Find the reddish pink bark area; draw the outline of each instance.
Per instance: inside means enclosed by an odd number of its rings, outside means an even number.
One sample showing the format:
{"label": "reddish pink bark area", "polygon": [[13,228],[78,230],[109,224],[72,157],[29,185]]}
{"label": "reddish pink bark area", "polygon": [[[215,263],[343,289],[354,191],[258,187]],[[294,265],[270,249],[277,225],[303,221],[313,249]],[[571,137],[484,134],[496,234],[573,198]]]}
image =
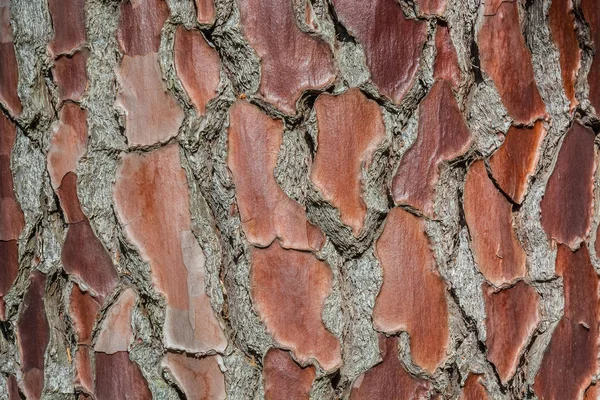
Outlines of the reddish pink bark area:
{"label": "reddish pink bark area", "polygon": [[315,104],[318,128],[318,144],[311,175],[311,179],[323,194],[326,199],[339,209],[342,222],[350,227],[357,236],[362,228],[367,211],[362,195],[362,169],[368,169],[374,152],[385,136],[385,127],[379,106],[372,100],[367,99],[359,89],[354,88],[338,96],[326,94],[320,95]]}
{"label": "reddish pink bark area", "polygon": [[167,353],[163,359],[162,365],[170,370],[185,394],[187,399],[192,400],[222,400],[226,398],[225,383],[224,376],[219,367],[219,361],[220,356],[209,356],[199,359],[181,354]]}
{"label": "reddish pink bark area", "polygon": [[597,115],[600,115],[600,51],[598,50],[600,47],[600,9],[596,0],[581,0],[580,4],[583,15],[591,30],[591,38],[593,41],[596,49],[588,76],[589,90],[589,99],[592,105],[595,109]]}
{"label": "reddish pink bark area", "polygon": [[517,238],[514,230],[512,212],[512,205],[496,188],[487,174],[484,161],[480,160],[471,165],[467,174],[464,190],[464,214],[470,232],[471,242],[474,258],[480,270],[488,281],[497,286],[514,281],[526,274],[526,255]]}
{"label": "reddish pink bark area", "polygon": [[[114,197],[117,214],[128,238],[139,250],[143,260],[149,262],[156,289],[166,297],[167,306],[164,330],[166,345],[170,348],[202,353],[212,350],[223,351],[227,343],[204,290],[205,259],[201,248],[191,232],[191,219],[189,207],[189,193],[185,173],[181,166],[178,145],[169,145],[145,154],[130,153],[123,156],[121,166],[118,171],[114,191]],[[146,183],[141,186],[137,182]]]}
{"label": "reddish pink bark area", "polygon": [[132,315],[137,296],[134,290],[130,288],[125,290],[111,307],[106,315],[101,327],[94,349],[97,352],[101,352],[109,354],[113,354],[120,351],[128,351],[129,345],[134,341],[134,336],[132,326]]}
{"label": "reddish pink bark area", "polygon": [[422,211],[427,215],[433,216],[434,210],[433,200],[435,191],[435,187],[439,177],[439,167],[442,162],[452,160],[466,152],[471,143],[471,135],[460,111],[448,82],[444,81],[437,81],[423,101],[419,109],[419,116],[418,135],[416,140],[403,156],[392,183],[392,193],[396,204],[408,204]]}
{"label": "reddish pink bark area", "polygon": [[575,248],[587,235],[591,226],[593,194],[593,184],[595,168],[594,156],[595,152],[594,139],[594,132],[575,122],[564,138],[554,169],[547,183],[545,194],[541,202],[541,223],[548,237],[559,243],[567,244],[570,248]]}
{"label": "reddish pink bark area", "polygon": [[415,2],[419,5],[419,10],[423,13],[433,15],[442,15],[446,9],[447,0],[418,0]]}
{"label": "reddish pink bark area", "polygon": [[459,400],[486,400],[490,399],[486,389],[482,382],[482,379],[480,375],[470,373],[467,378],[463,387],[460,395]]}
{"label": "reddish pink bark area", "polygon": [[16,139],[16,127],[4,114],[0,112],[0,240],[4,241],[17,240],[23,228],[25,223],[23,214],[14,192],[13,179],[10,167],[10,160],[12,149]]}
{"label": "reddish pink bark area", "polygon": [[296,22],[293,7],[291,0],[238,0],[242,26],[245,36],[261,60],[261,80],[259,89],[262,96],[284,112],[290,114],[294,114],[296,109],[296,101],[304,90],[323,88],[334,81],[335,73],[331,51],[326,43],[317,37],[311,36],[301,31]]}
{"label": "reddish pink bark area", "polygon": [[17,276],[19,267],[18,260],[18,246],[16,240],[10,240],[8,241],[0,241],[0,321],[4,321],[6,319],[5,310],[4,297],[9,291]]}
{"label": "reddish pink bark area", "polygon": [[143,376],[137,364],[130,360],[127,352],[120,352],[113,354],[107,354],[99,352],[96,356],[95,369],[96,367],[96,396],[98,400],[110,400],[123,398],[127,393],[127,400],[147,400],[153,398],[147,382]]}
{"label": "reddish pink bark area", "polygon": [[88,50],[82,50],[74,53],[73,56],[62,56],[57,59],[54,66],[53,75],[59,91],[60,101],[69,100],[79,101],[83,95],[87,85],[88,76],[87,78],[86,64],[89,54]]}
{"label": "reddish pink bark area", "polygon": [[325,370],[330,371],[340,366],[342,361],[339,341],[324,325],[321,316],[326,298],[332,289],[332,274],[328,265],[314,257],[311,253],[284,249],[277,243],[273,243],[265,249],[252,248],[251,292],[257,312],[266,326],[267,330],[280,345],[291,350],[300,362],[307,363],[312,358],[316,359]]}
{"label": "reddish pink bark area", "polygon": [[534,124],[533,128],[520,128],[511,126],[507,133],[505,140],[501,147],[490,157],[489,163],[492,175],[503,192],[515,202],[519,204],[523,201],[526,194],[530,178],[535,171],[540,155],[540,147],[545,136],[546,130],[542,122],[539,121]]}
{"label": "reddish pink bark area", "polygon": [[214,23],[216,15],[215,5],[213,0],[194,0],[196,5],[197,11],[197,19],[199,23],[204,24],[210,24]]}
{"label": "reddish pink bark area", "polygon": [[[337,16],[353,36],[357,38],[364,48],[367,64],[371,74],[371,79],[383,94],[398,104],[412,85],[418,68],[422,50],[426,39],[427,24],[423,21],[406,19],[398,3],[393,0],[358,1],[352,0],[333,0]],[[435,2],[425,0],[428,7]]]}
{"label": "reddish pink bark area", "polygon": [[451,84],[451,86],[455,88],[459,85],[461,78],[461,73],[456,52],[450,34],[449,27],[438,25],[436,32],[435,43],[437,52],[434,67],[434,78],[444,80]]}
{"label": "reddish pink bark area", "polygon": [[120,9],[120,16],[119,25],[117,31],[117,38],[121,51],[128,56],[142,56],[150,53],[154,53],[158,52],[160,45],[160,36],[162,28],[169,15],[169,10],[167,4],[164,0],[130,0],[121,2]]}
{"label": "reddish pink bark area", "polygon": [[243,229],[249,242],[265,248],[278,237],[283,247],[301,250],[317,250],[323,245],[324,237],[320,230],[308,222],[305,209],[298,203],[288,197],[282,190],[275,179],[274,173],[282,140],[283,124],[281,120],[274,120],[263,113],[256,107],[244,101],[238,101],[230,108],[230,123],[228,137],[228,166],[231,171],[236,188],[236,196]]}
{"label": "reddish pink bark area", "polygon": [[50,41],[49,48],[52,55],[55,56],[68,53],[84,44],[86,40],[85,19],[85,0],[49,0],[48,4],[53,25],[54,33],[54,38]]}
{"label": "reddish pink bark area", "polygon": [[[546,349],[542,363],[535,380],[534,390],[539,399],[574,399],[581,398],[598,369],[597,355],[598,351],[599,289],[599,281],[598,276],[590,261],[587,247],[583,246],[574,252],[565,245],[559,245],[556,263],[556,272],[563,278],[565,305],[563,317],[554,331],[549,345]],[[564,378],[568,373],[568,379]]]}
{"label": "reddish pink bark area", "polygon": [[380,334],[379,341],[379,346],[382,359],[381,363],[375,366],[356,379],[353,385],[350,397],[351,400],[370,400],[374,399],[385,400],[411,399],[416,400],[421,400],[428,399],[431,385],[428,381],[416,378],[410,375],[403,367],[398,357],[398,339],[394,337],[387,338]]}
{"label": "reddish pink bark area", "polygon": [[20,115],[22,108],[21,103],[17,93],[18,79],[19,73],[13,42],[12,29],[10,23],[10,2],[5,1],[0,4],[0,71],[3,71],[0,75],[0,101],[14,117]]}
{"label": "reddish pink bark area", "polygon": [[533,67],[531,56],[521,32],[518,9],[519,5],[518,1],[504,2],[497,1],[494,5],[486,6],[484,21],[478,35],[479,54],[482,68],[494,82],[504,104],[509,114],[517,124],[528,124],[546,115],[545,107],[534,80]]}
{"label": "reddish pink bark area", "polygon": [[445,358],[449,338],[448,311],[445,293],[446,285],[438,273],[434,256],[421,219],[399,208],[394,208],[389,212],[384,230],[376,244],[376,254],[381,263],[383,271],[383,283],[373,311],[374,324],[377,329],[387,333],[394,333],[407,330],[411,337],[411,352],[414,362],[432,374]]}
{"label": "reddish pink bark area", "polygon": [[288,352],[273,348],[267,352],[264,360],[263,373],[266,400],[291,399],[298,400],[309,399],[313,382],[316,376],[316,369],[312,366],[303,368],[294,361]]}
{"label": "reddish pink bark area", "polygon": [[209,46],[201,32],[198,30],[186,30],[183,26],[179,26],[176,31],[174,49],[174,61],[177,74],[190,98],[192,103],[200,114],[205,114],[205,109],[207,102],[215,96],[217,87],[219,83],[221,62],[215,49]]}
{"label": "reddish pink bark area", "polygon": [[503,383],[507,382],[515,373],[521,353],[525,348],[540,320],[538,309],[539,303],[539,296],[534,289],[523,281],[519,281],[515,286],[495,292],[493,288],[484,283],[484,296],[486,316],[487,345],[488,349],[487,357],[494,364]]}

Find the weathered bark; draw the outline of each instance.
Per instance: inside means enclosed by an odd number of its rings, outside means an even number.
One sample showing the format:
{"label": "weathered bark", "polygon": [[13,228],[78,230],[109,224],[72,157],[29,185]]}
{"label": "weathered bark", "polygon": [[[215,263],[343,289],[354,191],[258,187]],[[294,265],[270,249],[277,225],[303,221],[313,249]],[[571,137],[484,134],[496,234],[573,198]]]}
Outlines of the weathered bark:
{"label": "weathered bark", "polygon": [[600,129],[600,3],[596,0],[127,0],[0,0],[0,399],[398,399],[589,399],[598,397],[600,325],[600,219],[597,133]]}

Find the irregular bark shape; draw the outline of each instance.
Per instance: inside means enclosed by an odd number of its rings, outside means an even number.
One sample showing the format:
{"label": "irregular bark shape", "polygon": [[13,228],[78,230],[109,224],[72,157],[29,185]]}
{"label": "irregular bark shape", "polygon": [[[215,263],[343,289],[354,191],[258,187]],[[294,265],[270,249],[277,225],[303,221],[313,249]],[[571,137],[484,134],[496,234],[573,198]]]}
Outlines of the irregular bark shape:
{"label": "irregular bark shape", "polygon": [[219,356],[210,356],[199,359],[187,356],[184,354],[167,353],[163,359],[162,365],[168,368],[178,382],[188,400],[220,400],[226,398],[225,383],[224,376],[220,369],[218,364]]}
{"label": "irregular bark shape", "polygon": [[350,32],[362,44],[373,83],[379,88],[380,92],[398,104],[412,85],[419,66],[421,54],[426,38],[427,24],[423,21],[406,19],[398,3],[392,0],[358,1],[352,0],[333,0],[338,18]]}
{"label": "irregular bark shape", "polygon": [[5,306],[4,297],[8,292],[12,286],[17,276],[19,267],[18,260],[18,246],[16,240],[11,240],[9,241],[0,241],[0,321],[5,321],[6,318],[5,313]]}
{"label": "irregular bark shape", "polygon": [[129,0],[121,2],[120,9],[120,16],[119,25],[117,31],[117,41],[122,52],[126,55],[131,57],[136,56],[142,56],[152,53],[158,52],[160,45],[160,36],[162,28],[169,15],[169,10],[165,0]]}
{"label": "irregular bark shape", "polygon": [[331,371],[340,366],[342,361],[339,340],[324,326],[321,316],[326,298],[330,293],[332,285],[332,274],[327,264],[317,259],[310,253],[284,249],[276,241],[265,249],[252,248],[251,292],[256,310],[266,326],[267,330],[280,345],[291,350],[300,362],[307,363],[312,358],[316,359],[325,371]]}
{"label": "irregular bark shape", "polygon": [[48,3],[49,8],[54,30],[54,38],[50,41],[49,46],[50,53],[55,56],[68,53],[84,44],[86,40],[85,11],[85,0],[49,0]]}
{"label": "irregular bark shape", "polygon": [[216,14],[215,8],[213,0],[194,0],[196,5],[197,11],[197,19],[199,23],[204,24],[213,24],[215,20]]}
{"label": "irregular bark shape", "polygon": [[264,248],[278,238],[281,242],[283,247],[301,250],[317,250],[323,245],[324,237],[320,230],[308,222],[304,208],[285,194],[275,180],[274,173],[282,140],[283,124],[280,120],[274,120],[264,114],[256,107],[244,101],[238,101],[230,109],[230,123],[228,137],[228,166],[232,173],[236,189],[236,197],[244,231],[249,242]]}
{"label": "irregular bark shape", "polygon": [[77,176],[72,172],[68,172],[63,178],[60,186],[56,191],[58,197],[60,201],[60,205],[65,217],[65,222],[72,224],[84,221],[86,218],[82,211],[77,193]]}
{"label": "irregular bark shape", "polygon": [[382,400],[417,399],[422,400],[427,399],[431,386],[428,381],[412,377],[403,367],[398,357],[397,338],[379,335],[379,346],[382,359],[381,363],[373,367],[358,378],[353,385],[350,397],[351,400],[370,400],[375,399]]}
{"label": "irregular bark shape", "polygon": [[[0,75],[0,102],[5,105],[9,112],[14,116],[20,115],[22,108],[21,103],[17,93],[18,81],[19,74],[17,61],[13,44],[13,37],[10,22],[10,1],[5,1],[0,4],[0,71],[3,71]],[[2,115],[0,119],[5,118]]]}
{"label": "irregular bark shape", "polygon": [[53,76],[58,87],[60,101],[70,100],[79,101],[85,92],[88,78],[86,68],[86,64],[89,53],[86,49],[74,53],[73,56],[62,56],[55,61]]}
{"label": "irregular bark shape", "polygon": [[264,360],[263,374],[265,395],[265,400],[291,399],[298,400],[309,399],[313,382],[316,376],[316,372],[313,366],[303,368],[296,363],[288,352],[273,348],[266,353]]}
{"label": "irregular bark shape", "polygon": [[30,284],[25,294],[16,327],[21,359],[21,366],[23,374],[22,380],[24,392],[28,399],[40,399],[44,385],[44,355],[49,342],[50,336],[49,327],[45,311],[44,300],[46,280],[46,276],[42,273],[38,271],[33,271],[30,277]]}
{"label": "irregular bark shape", "polygon": [[86,345],[79,345],[75,354],[75,362],[74,360],[75,369],[74,386],[90,394],[94,393],[94,375],[92,371],[90,355],[90,348]]}
{"label": "irregular bark shape", "polygon": [[538,309],[540,298],[536,291],[530,286],[521,280],[513,287],[495,292],[493,288],[485,284],[483,289],[486,315],[486,327],[487,337],[486,344],[488,349],[487,358],[494,364],[503,383],[508,382],[515,373],[519,360],[520,355],[527,345],[540,320]]}
{"label": "irregular bark shape", "polygon": [[475,374],[471,373],[467,378],[463,387],[460,395],[459,400],[486,400],[491,399],[481,381],[480,375]]}
{"label": "irregular bark shape", "polygon": [[597,49],[600,49],[600,12],[597,1],[593,0],[582,0],[580,5],[585,19],[589,25],[591,30],[591,37],[594,43],[596,49],[588,76],[589,90],[589,99],[592,105],[595,109],[597,115],[600,115],[600,51]]}
{"label": "irregular bark shape", "polygon": [[129,288],[122,293],[106,315],[99,333],[94,349],[97,352],[102,352],[108,354],[113,354],[122,351],[128,351],[129,346],[134,340],[134,336],[132,326],[132,317],[133,309],[137,296],[134,290]]}
{"label": "irregular bark shape", "polygon": [[442,15],[445,11],[447,0],[418,0],[415,2],[419,5],[419,10],[423,13],[433,15]]}
{"label": "irregular bark shape", "polygon": [[13,179],[12,173],[10,167],[10,159],[13,146],[15,142],[16,134],[16,126],[0,111],[0,240],[3,241],[17,240],[24,227],[25,223],[23,214],[14,192]]}
{"label": "irregular bark shape", "polygon": [[435,42],[437,54],[435,59],[433,76],[437,79],[445,80],[455,88],[459,86],[461,79],[461,73],[456,52],[450,34],[449,28],[446,26],[438,25],[436,32]]}
{"label": "irregular bark shape", "polygon": [[90,225],[89,221],[85,220],[78,223],[69,225],[64,244],[61,257],[65,272],[76,277],[87,286],[94,297],[98,297],[99,304],[103,304],[105,297],[113,291],[117,284],[119,279],[110,256],[99,239],[95,235]]}
{"label": "irregular bark shape", "polygon": [[96,316],[101,307],[101,305],[88,293],[81,290],[78,285],[74,285],[70,297],[70,316],[74,323],[75,332],[77,336],[77,344],[91,346],[91,335]]}
{"label": "irregular bark shape", "polygon": [[464,212],[471,238],[471,245],[474,257],[479,269],[488,281],[497,286],[514,281],[526,275],[526,255],[519,242],[513,227],[512,206],[496,188],[488,176],[483,159],[471,165],[467,173],[464,191]]}
{"label": "irregular bark shape", "polygon": [[11,374],[7,379],[7,384],[8,400],[21,400],[21,396],[19,392],[18,385],[17,381],[14,375]]}
{"label": "irregular bark shape", "polygon": [[575,86],[577,75],[580,65],[580,59],[581,53],[577,37],[575,31],[575,20],[572,0],[553,0],[549,12],[549,26],[554,42],[558,49],[560,54],[559,60],[565,93],[570,102],[572,110],[578,103],[575,94]]}
{"label": "irregular bark shape", "polygon": [[384,231],[376,243],[376,254],[381,263],[383,271],[383,283],[373,311],[374,326],[379,330],[388,333],[407,331],[411,337],[411,352],[414,362],[432,374],[445,358],[449,339],[448,312],[445,294],[446,285],[438,273],[433,253],[429,247],[429,241],[425,233],[423,220],[399,208],[393,208],[388,215]]}
{"label": "irregular bark shape", "polygon": [[[565,304],[563,317],[553,333],[550,343],[546,349],[542,363],[535,380],[534,389],[537,396],[541,399],[576,399],[581,397],[597,371],[599,303],[599,283],[598,276],[590,261],[589,254],[586,246],[580,247],[576,252],[572,252],[567,246],[559,245],[556,261],[556,271],[563,279]],[[568,373],[568,379],[565,379],[565,373]]]}
{"label": "irregular bark shape", "polygon": [[362,169],[368,168],[377,147],[385,137],[385,127],[379,106],[372,100],[367,99],[358,88],[354,88],[337,97],[327,94],[320,95],[315,104],[316,115],[319,132],[317,149],[311,174],[311,178],[327,200],[340,210],[340,221],[352,228],[354,235],[358,235],[363,226],[367,210],[362,194]]}
{"label": "irregular bark shape", "polygon": [[600,387],[596,384],[598,383],[593,383],[586,389],[584,397],[584,400],[598,400],[600,397]]}
{"label": "irregular bark shape", "polygon": [[517,1],[502,2],[496,7],[486,7],[486,15],[478,36],[479,52],[482,69],[489,75],[494,82],[509,114],[514,120],[516,124],[528,124],[546,115],[545,106],[535,83],[531,55],[527,47],[520,27]]}
{"label": "irregular bark shape", "polygon": [[59,187],[64,176],[70,171],[76,171],[77,165],[79,160],[85,153],[87,146],[87,111],[79,107],[77,104],[68,102],[61,108],[59,122],[54,126],[53,133],[47,157],[48,167],[52,185],[55,189]]}
{"label": "irregular bark shape", "polygon": [[419,116],[418,135],[416,140],[403,156],[392,183],[392,193],[396,204],[408,204],[423,211],[426,215],[433,216],[434,210],[433,200],[435,189],[439,176],[439,166],[442,162],[452,160],[466,152],[471,143],[471,135],[465,123],[448,82],[442,81],[437,81],[423,101],[419,109]]}
{"label": "irregular bark shape", "polygon": [[205,114],[205,110],[207,102],[216,95],[218,86],[220,79],[220,71],[221,63],[218,55],[215,49],[210,47],[199,30],[186,30],[182,24],[176,30],[174,46],[174,58],[175,68],[184,88],[190,97],[191,102],[200,114]]}
{"label": "irregular bark shape", "polygon": [[512,125],[509,129],[503,144],[489,159],[489,164],[493,177],[502,191],[516,203],[521,204],[524,199],[526,193],[530,178],[535,171],[540,155],[540,147],[545,136],[546,130],[542,122],[539,121],[534,124],[533,128],[519,128]]}
{"label": "irregular bark shape", "polygon": [[148,385],[137,364],[130,360],[127,352],[120,352],[113,354],[107,354],[99,352],[96,356],[96,396],[98,400],[108,400],[124,398],[126,393],[126,400],[145,400],[153,398]]}
{"label": "irregular bark shape", "polygon": [[296,112],[296,102],[303,91],[311,89],[320,89],[333,82],[335,73],[331,51],[326,43],[317,37],[309,35],[301,31],[296,22],[291,0],[238,0],[238,4],[244,33],[250,44],[261,59],[261,80],[259,90],[262,96],[285,113],[292,114]]}
{"label": "irregular bark shape", "polygon": [[120,86],[120,90],[117,96],[117,103],[125,112],[126,135],[130,145],[150,145],[167,140],[177,135],[179,127],[185,114],[175,99],[167,90],[162,78],[162,73],[159,66],[158,53],[150,53],[143,56],[134,57],[124,56],[117,70],[117,79]]}
{"label": "irregular bark shape", "polygon": [[578,123],[574,123],[562,143],[554,169],[548,181],[545,194],[541,202],[541,223],[549,238],[574,248],[586,237],[591,226],[593,193],[593,178],[595,170],[594,156],[595,152],[594,143],[594,133]]}
{"label": "irregular bark shape", "polygon": [[[204,353],[211,350],[222,351],[226,348],[226,341],[204,290],[204,257],[201,249],[192,233],[187,180],[179,158],[179,146],[169,145],[144,154],[129,153],[122,157],[122,164],[117,173],[114,195],[117,214],[127,236],[138,249],[142,258],[150,264],[155,288],[166,297],[167,306],[164,329],[165,341],[168,348],[184,350],[191,353]],[[137,183],[144,182],[144,186]]]}

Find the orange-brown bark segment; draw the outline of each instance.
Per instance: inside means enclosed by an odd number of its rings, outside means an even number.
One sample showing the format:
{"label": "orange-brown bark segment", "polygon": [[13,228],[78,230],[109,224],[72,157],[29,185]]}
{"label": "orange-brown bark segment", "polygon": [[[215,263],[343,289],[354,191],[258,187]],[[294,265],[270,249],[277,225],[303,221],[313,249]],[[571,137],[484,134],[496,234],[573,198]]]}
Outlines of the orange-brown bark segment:
{"label": "orange-brown bark segment", "polygon": [[490,399],[490,398],[484,385],[482,384],[480,375],[471,373],[469,374],[461,391],[460,395],[459,400],[486,400]]}
{"label": "orange-brown bark segment", "polygon": [[169,145],[144,154],[129,153],[123,156],[114,187],[114,199],[118,217],[128,238],[139,250],[143,260],[149,262],[156,290],[164,295],[167,303],[164,330],[167,347],[195,353],[202,353],[212,350],[223,351],[227,343],[204,290],[204,258],[201,248],[191,232],[191,221],[187,180],[179,159],[179,146]]}
{"label": "orange-brown bark segment", "polygon": [[268,248],[252,248],[251,292],[255,307],[267,330],[280,345],[291,350],[300,362],[307,363],[312,358],[316,359],[325,370],[330,371],[341,365],[341,351],[338,339],[326,329],[321,317],[325,301],[332,288],[332,273],[327,264],[315,258],[311,253],[284,249],[275,241]]}
{"label": "orange-brown bark segment", "polygon": [[392,193],[396,204],[408,204],[422,211],[427,215],[432,216],[434,212],[433,198],[437,181],[439,177],[439,167],[442,162],[451,160],[463,154],[471,144],[471,135],[466,125],[448,82],[444,81],[437,81],[420,106],[419,115],[418,135],[416,140],[403,156],[392,183]]}
{"label": "orange-brown bark segment", "polygon": [[29,285],[24,297],[16,327],[20,353],[21,357],[21,366],[23,374],[22,379],[24,392],[28,399],[40,399],[44,384],[44,355],[50,339],[49,327],[45,311],[44,300],[46,281],[46,276],[37,270],[31,273]]}
{"label": "orange-brown bark segment", "polygon": [[263,247],[268,246],[276,237],[280,240],[283,247],[303,250],[320,249],[325,239],[319,229],[308,222],[304,208],[285,194],[276,182],[274,174],[283,133],[283,122],[272,119],[263,113],[256,107],[245,101],[238,101],[230,109],[230,123],[228,135],[228,166],[231,171],[236,188],[236,196],[243,228],[247,238],[251,243]]}
{"label": "orange-brown bark segment", "polygon": [[264,360],[263,375],[266,400],[291,399],[296,400],[309,399],[313,382],[316,376],[316,369],[312,366],[303,368],[294,361],[288,352],[273,348],[267,352]]}
{"label": "orange-brown bark segment", "polygon": [[0,111],[0,240],[4,241],[17,240],[23,228],[25,223],[23,214],[14,192],[13,179],[12,172],[10,168],[10,160],[12,149],[16,139],[16,126]]}
{"label": "orange-brown bark segment", "polygon": [[255,50],[261,60],[261,80],[259,89],[262,96],[284,112],[290,114],[295,113],[295,103],[302,92],[311,89],[319,89],[331,83],[334,79],[335,73],[331,51],[326,43],[317,37],[309,35],[301,31],[296,22],[293,7],[292,0],[238,0],[243,30],[250,44]]}
{"label": "orange-brown bark segment", "polygon": [[553,40],[560,53],[559,59],[564,89],[572,109],[578,104],[577,100],[575,96],[575,86],[577,75],[580,65],[580,56],[581,52],[575,30],[575,20],[573,6],[573,0],[553,0],[549,12],[549,25]]}
{"label": "orange-brown bark segment", "polygon": [[594,157],[595,153],[594,140],[594,132],[575,122],[564,138],[553,172],[547,183],[545,194],[541,202],[541,223],[549,238],[574,248],[586,237],[591,226],[593,193],[593,179],[595,168]]}
{"label": "orange-brown bark segment", "polygon": [[148,385],[137,364],[130,360],[128,352],[118,352],[114,354],[108,354],[97,352],[95,365],[96,373],[96,396],[98,400],[104,400],[121,399],[127,393],[127,400],[147,400],[153,398]]}
{"label": "orange-brown bark segment", "polygon": [[434,65],[434,70],[433,75],[435,79],[440,79],[445,80],[450,83],[452,87],[456,88],[460,83],[461,77],[461,73],[456,52],[450,34],[449,26],[438,25],[436,32],[435,43],[437,53]]}
{"label": "orange-brown bark segment", "polygon": [[467,173],[464,191],[464,212],[471,238],[471,242],[474,258],[485,278],[496,286],[511,282],[525,275],[526,271],[526,255],[517,238],[514,229],[512,215],[512,205],[496,188],[487,174],[484,162],[480,160],[471,165]]}
{"label": "orange-brown bark segment", "polygon": [[528,124],[546,115],[545,107],[534,80],[533,66],[530,53],[521,32],[518,9],[519,4],[516,0],[509,2],[497,2],[491,6],[486,5],[484,21],[478,35],[479,54],[482,68],[493,80],[504,104],[509,114],[517,124]]}
{"label": "orange-brown bark segment", "polygon": [[518,365],[520,356],[541,319],[538,311],[539,301],[539,296],[534,289],[523,281],[519,281],[515,286],[495,292],[493,288],[485,283],[483,287],[486,316],[486,328],[487,336],[486,343],[488,350],[487,357],[494,364],[503,383],[508,382],[514,374]]}
{"label": "orange-brown bark segment", "polygon": [[54,78],[59,91],[60,101],[69,100],[80,101],[86,88],[88,78],[86,68],[86,64],[89,54],[87,50],[76,51],[72,56],[60,56],[55,62],[53,73]]}
{"label": "orange-brown bark segment", "polygon": [[410,334],[412,359],[420,366],[432,374],[445,358],[449,338],[448,311],[445,293],[446,285],[437,272],[437,266],[421,219],[399,208],[394,208],[389,212],[384,230],[376,244],[376,254],[381,263],[383,271],[383,283],[375,304],[373,314],[374,324],[378,330],[388,333],[406,331]]}
{"label": "orange-brown bark segment", "polygon": [[84,221],[86,218],[82,211],[77,192],[77,176],[72,172],[68,172],[63,178],[60,186],[56,191],[58,197],[60,202],[60,205],[65,217],[65,222],[72,224]]}
{"label": "orange-brown bark segment", "polygon": [[216,16],[215,4],[214,6],[214,0],[194,0],[196,5],[197,11],[197,20],[202,24],[213,24]]}
{"label": "orange-brown bark segment", "polygon": [[350,397],[351,400],[369,400],[373,399],[384,400],[412,399],[417,400],[423,400],[428,398],[428,394],[431,388],[431,384],[425,380],[415,378],[408,373],[402,365],[398,357],[398,339],[394,337],[387,338],[380,334],[379,341],[379,346],[382,359],[381,363],[373,367],[358,378],[353,385]]}
{"label": "orange-brown bark segment", "polygon": [[18,260],[18,247],[17,240],[11,240],[7,241],[0,241],[0,321],[4,321],[6,319],[4,297],[9,291],[17,276],[19,267]]}
{"label": "orange-brown bark segment", "polygon": [[86,40],[85,13],[85,0],[49,0],[48,4],[53,25],[54,31],[54,38],[50,41],[49,48],[51,53],[55,56],[68,53],[84,44]]}
{"label": "orange-brown bark segment", "polygon": [[[588,251],[586,246],[581,246],[575,253],[565,245],[559,245],[556,261],[556,273],[563,278],[565,303],[564,310],[564,315],[553,333],[551,341],[545,351],[543,360],[535,380],[534,390],[539,399],[572,399],[581,398],[598,368],[597,356],[598,350],[599,291],[599,281],[597,273],[591,263]],[[565,380],[565,373],[569,375]]]}
{"label": "orange-brown bark segment", "polygon": [[419,10],[423,13],[433,15],[442,15],[446,9],[447,0],[418,0],[415,2],[419,5]]}
{"label": "orange-brown bark segment", "polygon": [[520,204],[524,199],[530,179],[534,172],[540,157],[540,147],[545,136],[546,131],[543,122],[539,121],[534,124],[533,128],[520,128],[511,126],[508,131],[504,142],[498,150],[490,157],[489,162],[492,175],[495,180],[504,193],[508,196],[516,203]]}
{"label": "orange-brown bark segment", "polygon": [[311,179],[323,194],[326,199],[339,209],[342,222],[351,227],[356,236],[362,228],[367,211],[362,195],[362,170],[368,168],[374,152],[385,136],[385,127],[379,106],[372,100],[367,99],[359,89],[354,88],[338,96],[323,94],[315,101],[315,106],[318,128],[318,144],[311,175]]}
{"label": "orange-brown bark segment", "polygon": [[109,354],[113,354],[120,351],[127,351],[134,339],[134,335],[132,325],[132,315],[137,296],[133,289],[127,288],[119,297],[106,314],[99,332],[94,348],[95,352],[101,352]]}
{"label": "orange-brown bark segment", "polygon": [[167,4],[164,0],[124,0],[120,6],[120,14],[119,25],[117,31],[117,38],[121,51],[128,56],[141,56],[158,52],[160,45],[160,36],[162,28],[169,15],[169,10]]}
{"label": "orange-brown bark segment", "polygon": [[215,96],[220,77],[220,60],[215,49],[209,46],[201,32],[198,30],[186,30],[183,26],[179,26],[176,30],[174,48],[174,61],[177,74],[190,98],[192,103],[200,114],[205,114],[205,108],[208,101]]}
{"label": "orange-brown bark segment", "polygon": [[167,353],[163,359],[162,365],[170,370],[185,394],[188,400],[224,400],[226,396],[224,376],[219,367],[218,356],[209,356],[199,359],[181,354]]}
{"label": "orange-brown bark segment", "polygon": [[383,94],[398,104],[412,84],[418,69],[422,50],[426,39],[427,24],[423,21],[406,19],[398,3],[392,0],[357,1],[352,0],[334,0],[333,3],[338,17],[351,34],[358,39],[365,51],[367,65],[370,71],[373,82]]}
{"label": "orange-brown bark segment", "polygon": [[600,9],[596,0],[581,0],[580,5],[583,12],[583,15],[591,30],[591,36],[596,50],[594,54],[592,65],[588,74],[589,92],[589,99],[592,105],[595,109],[597,115],[600,114],[600,30]]}

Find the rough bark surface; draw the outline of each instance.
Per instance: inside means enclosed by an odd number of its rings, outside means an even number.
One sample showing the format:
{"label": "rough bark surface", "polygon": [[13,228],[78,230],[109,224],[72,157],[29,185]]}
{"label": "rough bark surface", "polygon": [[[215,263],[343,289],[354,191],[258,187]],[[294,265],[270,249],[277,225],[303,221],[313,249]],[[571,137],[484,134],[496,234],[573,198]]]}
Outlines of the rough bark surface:
{"label": "rough bark surface", "polygon": [[597,167],[600,123],[600,1],[587,0],[0,0],[0,399],[8,399],[391,399],[596,399],[600,380],[600,172]]}

